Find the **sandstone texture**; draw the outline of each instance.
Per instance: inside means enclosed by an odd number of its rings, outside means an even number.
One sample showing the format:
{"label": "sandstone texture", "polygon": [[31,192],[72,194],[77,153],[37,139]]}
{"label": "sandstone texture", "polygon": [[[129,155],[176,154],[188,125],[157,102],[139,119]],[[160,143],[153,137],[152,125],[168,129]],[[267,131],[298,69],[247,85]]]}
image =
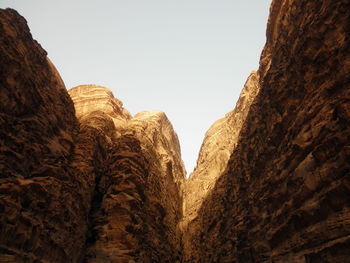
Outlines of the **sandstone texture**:
{"label": "sandstone texture", "polygon": [[184,215],[180,225],[183,231],[183,235],[184,251],[188,252],[195,251],[190,247],[196,245],[191,239],[193,235],[200,232],[199,226],[197,218],[197,214],[203,202],[211,191],[215,184],[217,179],[221,176],[225,169],[231,153],[236,146],[239,136],[240,131],[249,111],[250,107],[256,96],[259,90],[259,78],[257,72],[253,71],[248,78],[241,93],[234,110],[226,114],[224,118],[220,119],[213,124],[206,133],[203,143],[200,150],[196,168],[190,176],[184,183],[183,190],[183,211]]}
{"label": "sandstone texture", "polygon": [[93,263],[104,262],[152,262],[319,263],[350,263],[350,31],[350,0],[331,1],[272,0],[267,30],[267,41],[261,56],[259,70],[250,74],[234,110],[213,124],[207,132],[200,151],[196,168],[188,180],[183,179],[185,174],[178,138],[165,114],[159,111],[145,111],[132,116],[106,87],[95,85],[82,85],[67,91],[59,74],[41,47],[32,37],[25,20],[13,9],[0,10],[0,262],[89,262]]}
{"label": "sandstone texture", "polygon": [[1,262],[64,262],[77,261],[85,242],[86,222],[89,203],[84,178],[76,177],[72,165],[74,159],[75,143],[78,126],[72,102],[58,73],[47,57],[46,53],[32,37],[25,21],[15,10],[0,10],[0,138],[0,253]]}
{"label": "sandstone texture", "polygon": [[180,156],[180,148],[178,139],[169,121],[164,113],[156,111],[138,113],[133,117],[122,107],[122,103],[113,97],[112,93],[104,87],[93,85],[84,85],[73,88],[69,92],[73,101],[81,126],[92,128],[100,127],[101,133],[109,134],[107,144],[102,146],[101,150],[105,152],[97,171],[96,186],[90,214],[89,231],[84,262],[180,262],[182,250],[181,243],[181,234],[177,224],[182,216],[182,198],[180,194],[180,187],[184,178],[184,169]]}
{"label": "sandstone texture", "polygon": [[350,18],[349,14],[350,2],[346,0],[334,1],[273,0],[267,31],[267,42],[262,54],[258,73],[260,90],[251,106],[225,170],[217,180],[215,185],[202,203],[197,216],[198,232],[192,234],[189,242],[193,244],[189,251],[185,251],[187,262],[273,262],[277,263],[294,262],[350,262],[350,130],[350,91],[349,87],[350,61]]}
{"label": "sandstone texture", "polygon": [[181,260],[181,234],[177,226],[182,214],[180,186],[184,177],[184,170],[180,155],[179,141],[165,114],[161,112],[142,112],[133,118],[107,88],[94,85],[79,86],[71,90],[69,95],[58,73],[47,57],[46,53],[32,37],[24,19],[14,10],[0,10],[1,69],[0,74],[0,124],[0,262],[176,262]]}

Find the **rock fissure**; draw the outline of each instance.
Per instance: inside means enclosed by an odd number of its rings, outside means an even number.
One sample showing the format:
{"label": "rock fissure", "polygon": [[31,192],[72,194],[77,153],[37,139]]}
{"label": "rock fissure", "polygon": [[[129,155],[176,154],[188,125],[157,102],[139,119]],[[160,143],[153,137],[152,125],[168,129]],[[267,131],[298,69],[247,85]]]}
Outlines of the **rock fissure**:
{"label": "rock fissure", "polygon": [[274,0],[271,5],[267,31],[267,40],[261,56],[259,69],[249,75],[234,109],[212,125],[207,132],[201,147],[196,168],[186,181],[179,141],[170,122],[162,111],[143,111],[132,117],[108,88],[96,85],[82,85],[67,91],[59,74],[39,44],[33,40],[25,20],[13,9],[0,10],[0,258],[1,262],[243,262],[307,263],[350,262],[350,93],[348,77],[350,73],[350,19],[346,11],[350,6],[349,0],[330,1]]}

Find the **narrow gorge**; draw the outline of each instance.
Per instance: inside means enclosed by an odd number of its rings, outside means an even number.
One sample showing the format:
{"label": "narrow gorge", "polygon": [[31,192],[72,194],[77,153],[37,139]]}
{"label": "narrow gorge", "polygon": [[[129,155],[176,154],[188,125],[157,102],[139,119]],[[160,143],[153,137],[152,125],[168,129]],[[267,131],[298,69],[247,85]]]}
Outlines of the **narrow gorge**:
{"label": "narrow gorge", "polygon": [[151,262],[320,263],[350,263],[350,1],[272,0],[266,34],[266,44],[261,55],[259,69],[249,75],[234,109],[213,124],[206,133],[198,158],[196,167],[188,179],[181,156],[179,140],[165,113],[158,111],[144,111],[132,116],[108,88],[96,85],[81,85],[67,90],[58,72],[39,43],[33,39],[25,19],[13,9],[0,9],[0,262],[89,262],[93,263],[102,262]]}

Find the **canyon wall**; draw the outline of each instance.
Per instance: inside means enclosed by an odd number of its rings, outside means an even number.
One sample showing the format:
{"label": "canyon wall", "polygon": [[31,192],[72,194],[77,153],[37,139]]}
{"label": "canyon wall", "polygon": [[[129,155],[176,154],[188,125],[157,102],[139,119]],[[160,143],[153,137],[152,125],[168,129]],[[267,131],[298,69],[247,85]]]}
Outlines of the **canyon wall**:
{"label": "canyon wall", "polygon": [[350,60],[350,32],[349,0],[330,1],[273,0],[267,30],[267,41],[261,56],[259,70],[249,76],[234,110],[213,124],[207,132],[200,151],[195,171],[185,180],[178,138],[165,114],[159,111],[141,112],[132,116],[107,88],[96,85],[82,85],[67,91],[58,73],[39,44],[33,39],[25,20],[12,9],[0,10],[0,262],[266,262],[285,263],[350,262],[350,94],[349,90]]}
{"label": "canyon wall", "polygon": [[178,139],[165,114],[161,112],[142,112],[133,117],[123,107],[121,102],[113,97],[112,93],[106,88],[94,85],[79,86],[71,90],[69,95],[58,73],[47,57],[46,53],[32,37],[24,19],[13,9],[0,10],[1,69],[0,74],[0,124],[0,262],[179,262],[181,258],[181,234],[178,227],[178,222],[182,216],[182,199],[180,189],[184,175]]}
{"label": "canyon wall", "polygon": [[140,112],[133,117],[122,107],[122,103],[113,97],[112,93],[104,87],[93,85],[83,85],[71,89],[69,93],[73,101],[80,124],[85,129],[94,129],[99,128],[102,134],[108,134],[108,141],[101,145],[100,151],[105,155],[100,157],[94,156],[94,161],[101,160],[95,167],[96,172],[94,196],[92,200],[92,208],[90,212],[89,229],[84,261],[89,262],[180,262],[182,250],[180,232],[177,225],[182,216],[180,187],[184,178],[184,169],[180,156],[180,148],[178,139],[169,121],[164,113],[156,111],[150,112]]}
{"label": "canyon wall", "polygon": [[86,219],[88,214],[90,199],[90,187],[87,183],[88,179],[78,175],[78,170],[74,168],[74,159],[80,159],[75,154],[75,143],[79,129],[72,102],[58,73],[47,57],[46,53],[32,37],[27,26],[26,21],[13,10],[0,10],[0,95],[0,203],[0,257],[2,262],[52,262],[77,261],[85,242],[85,233],[87,229]]}
{"label": "canyon wall", "polygon": [[183,191],[183,210],[184,215],[180,223],[180,226],[183,232],[183,237],[184,251],[191,253],[197,244],[193,243],[192,236],[200,232],[199,225],[197,220],[198,212],[202,204],[215,185],[217,179],[221,176],[225,169],[231,153],[236,146],[238,141],[240,131],[249,111],[251,105],[259,91],[259,77],[257,72],[253,71],[248,78],[237,102],[235,109],[228,113],[222,118],[215,122],[207,131],[198,156],[197,165],[195,169],[188,179],[184,182]]}
{"label": "canyon wall", "polygon": [[350,18],[348,13],[350,2],[345,0],[339,1],[273,0],[267,31],[267,42],[262,54],[258,71],[260,91],[251,105],[239,135],[238,141],[231,154],[225,170],[207,196],[198,210],[195,221],[196,229],[190,236],[188,243],[192,244],[185,253],[186,262],[273,262],[277,263],[294,262],[350,262],[350,122],[350,94],[349,90],[350,58]]}

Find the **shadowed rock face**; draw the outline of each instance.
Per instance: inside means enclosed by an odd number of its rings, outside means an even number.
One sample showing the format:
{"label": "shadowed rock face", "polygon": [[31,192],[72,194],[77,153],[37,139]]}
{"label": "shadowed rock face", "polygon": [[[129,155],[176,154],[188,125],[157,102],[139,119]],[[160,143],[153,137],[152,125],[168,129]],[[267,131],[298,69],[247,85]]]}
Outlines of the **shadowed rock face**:
{"label": "shadowed rock face", "polygon": [[191,236],[190,243],[194,244],[190,251],[184,251],[190,255],[187,262],[350,262],[350,212],[350,184],[349,180],[350,172],[350,124],[350,91],[349,87],[350,55],[350,43],[349,39],[350,19],[347,11],[350,5],[350,1],[299,1],[273,1],[267,32],[267,43],[262,54],[259,71],[259,79],[260,91],[250,107],[249,112],[241,130],[237,145],[231,154],[225,171],[217,180],[216,184],[203,202],[197,216],[198,231]]}
{"label": "shadowed rock face", "polygon": [[88,188],[85,184],[86,180],[75,175],[73,164],[75,157],[75,143],[78,127],[72,102],[59,75],[47,57],[45,52],[37,42],[33,40],[25,20],[13,10],[0,10],[0,138],[0,257],[2,262],[32,262],[36,260],[48,262],[63,262],[68,259],[76,261],[85,242],[86,218],[90,201]]}
{"label": "shadowed rock face", "polygon": [[25,21],[15,10],[0,10],[1,73],[0,143],[0,262],[176,262],[181,260],[181,240],[177,223],[182,216],[181,206],[182,202],[179,188],[184,177],[184,170],[180,155],[180,149],[177,137],[165,114],[160,112],[143,112],[132,118],[108,89],[94,85],[79,86],[70,91],[74,106],[59,75],[38,43],[32,39]]}
{"label": "shadowed rock face", "polygon": [[267,41],[261,57],[259,70],[249,76],[235,109],[210,127],[201,148],[196,168],[189,180],[184,181],[184,168],[181,159],[178,138],[165,114],[157,111],[139,113],[132,117],[107,88],[95,85],[83,85],[71,89],[68,94],[58,73],[47,57],[46,53],[32,37],[24,19],[13,10],[0,10],[0,262],[273,262],[277,263],[350,262],[350,94],[349,90],[350,60],[350,19],[348,13],[350,2],[346,0],[333,1],[273,0],[267,30]]}

